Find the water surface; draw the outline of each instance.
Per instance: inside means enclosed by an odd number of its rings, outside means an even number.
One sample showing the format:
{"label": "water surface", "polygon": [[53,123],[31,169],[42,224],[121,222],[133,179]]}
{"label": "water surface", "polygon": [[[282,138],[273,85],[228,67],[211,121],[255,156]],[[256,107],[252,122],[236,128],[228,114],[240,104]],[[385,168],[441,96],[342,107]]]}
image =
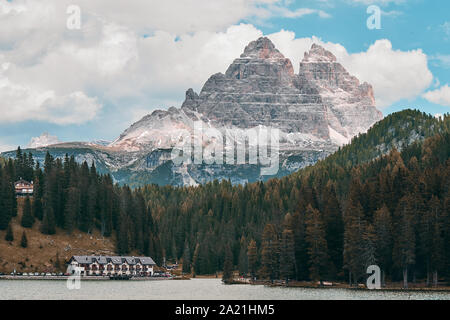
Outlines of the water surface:
{"label": "water surface", "polygon": [[171,300],[175,299],[186,300],[217,300],[221,299],[230,300],[344,300],[385,300],[389,299],[404,300],[416,299],[423,300],[450,300],[450,292],[405,291],[401,292],[337,289],[329,288],[323,289],[270,287],[258,285],[223,285],[220,279],[194,279],[190,280],[135,281],[81,281],[81,288],[77,290],[68,290],[64,280],[0,280],[0,299],[68,299],[72,300],[79,299],[120,299],[136,299],[140,300],[153,299]]}

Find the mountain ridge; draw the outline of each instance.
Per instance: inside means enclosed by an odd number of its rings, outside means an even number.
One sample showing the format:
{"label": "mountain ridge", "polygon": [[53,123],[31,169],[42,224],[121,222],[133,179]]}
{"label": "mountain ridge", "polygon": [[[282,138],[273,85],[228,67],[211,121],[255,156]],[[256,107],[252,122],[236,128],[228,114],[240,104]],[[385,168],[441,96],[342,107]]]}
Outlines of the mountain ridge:
{"label": "mountain ridge", "polygon": [[[247,44],[241,55],[233,61],[224,73],[216,73],[207,80],[199,93],[190,88],[186,92],[186,97],[180,108],[172,107],[167,110],[156,110],[131,125],[116,140],[105,146],[86,143],[66,143],[46,147],[37,151],[67,148],[80,161],[94,161],[97,167],[111,174],[118,183],[133,183],[136,177],[147,176],[147,183],[158,183],[179,185],[203,183],[215,179],[230,179],[235,183],[244,183],[271,178],[255,173],[262,168],[262,164],[212,165],[206,169],[204,165],[184,163],[174,166],[169,151],[178,146],[185,134],[198,135],[204,146],[215,147],[219,145],[217,139],[206,131],[195,133],[193,128],[197,122],[203,128],[216,130],[233,143],[239,145],[246,138],[247,130],[275,129],[279,130],[280,169],[276,176],[282,176],[314,163],[337,150],[339,146],[348,143],[353,136],[365,131],[382,118],[381,112],[376,109],[372,86],[366,83],[360,84],[359,80],[347,72],[332,53],[315,44],[304,55],[298,75],[294,71],[292,62],[281,53],[268,38],[262,37]],[[72,152],[71,147],[77,150],[84,149],[81,153]],[[165,171],[165,178],[159,175]]]}

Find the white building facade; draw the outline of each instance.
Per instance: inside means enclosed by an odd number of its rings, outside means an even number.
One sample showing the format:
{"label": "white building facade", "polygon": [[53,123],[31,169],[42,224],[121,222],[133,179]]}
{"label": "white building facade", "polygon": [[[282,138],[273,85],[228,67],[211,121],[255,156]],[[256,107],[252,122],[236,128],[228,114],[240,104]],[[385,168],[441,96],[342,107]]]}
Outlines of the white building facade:
{"label": "white building facade", "polygon": [[74,256],[69,260],[67,272],[74,275],[75,270],[79,270],[81,276],[152,276],[154,271],[153,269],[156,265],[152,258],[148,257],[115,256]]}

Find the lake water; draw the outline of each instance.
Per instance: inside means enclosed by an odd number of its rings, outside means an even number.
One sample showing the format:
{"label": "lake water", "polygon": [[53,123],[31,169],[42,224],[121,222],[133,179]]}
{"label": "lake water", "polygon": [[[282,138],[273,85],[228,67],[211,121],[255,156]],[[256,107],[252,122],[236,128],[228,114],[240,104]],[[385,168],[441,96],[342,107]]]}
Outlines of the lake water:
{"label": "lake water", "polygon": [[383,300],[387,299],[406,300],[414,299],[427,300],[433,299],[442,300],[450,300],[450,292],[417,292],[367,291],[329,288],[323,289],[273,287],[248,285],[223,285],[219,279],[194,279],[188,280],[142,281],[81,281],[81,289],[67,290],[66,281],[62,280],[0,280],[0,300],[9,299],[101,299],[155,299],[170,300],[174,299],[187,300],[217,300],[221,299],[228,300],[354,300]]}

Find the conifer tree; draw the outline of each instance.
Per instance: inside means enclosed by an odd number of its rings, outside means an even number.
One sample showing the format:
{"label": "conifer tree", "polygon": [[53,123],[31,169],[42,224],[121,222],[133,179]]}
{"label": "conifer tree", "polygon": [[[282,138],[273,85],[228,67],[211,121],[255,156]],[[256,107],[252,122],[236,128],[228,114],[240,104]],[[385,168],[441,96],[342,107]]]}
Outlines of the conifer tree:
{"label": "conifer tree", "polygon": [[329,270],[329,260],[327,244],[325,236],[325,227],[320,212],[309,205],[306,212],[306,240],[308,244],[309,265],[310,277],[312,280],[316,280],[322,282],[328,274]]}
{"label": "conifer tree", "polygon": [[249,268],[248,263],[247,251],[248,245],[245,237],[243,236],[240,241],[239,257],[238,261],[238,265],[239,273],[244,276],[246,276],[248,272]]}
{"label": "conifer tree", "polygon": [[41,220],[42,222],[43,216],[43,209],[42,202],[41,198],[34,198],[32,205],[32,215],[39,220]]}
{"label": "conifer tree", "polygon": [[189,244],[186,238],[185,245],[185,246],[183,254],[183,264],[182,269],[183,273],[191,273],[191,257],[189,245]]}
{"label": "conifer tree", "polygon": [[295,274],[295,249],[294,236],[292,230],[288,229],[284,229],[282,233],[280,241],[280,274],[281,278],[285,280],[287,285],[289,284],[289,280],[293,278]]}
{"label": "conifer tree", "polygon": [[433,276],[433,283],[436,288],[438,281],[438,274],[443,271],[444,261],[445,256],[444,253],[444,246],[443,231],[444,219],[441,206],[439,199],[435,196],[433,196],[429,204],[429,212],[431,216],[432,224],[432,231],[433,235],[431,245],[429,249],[430,251],[430,265]]}
{"label": "conifer tree", "polygon": [[272,224],[267,224],[264,229],[262,240],[261,263],[261,268],[260,272],[262,277],[271,280],[271,282],[278,278],[279,264],[279,241],[277,232],[275,226]]}
{"label": "conifer tree", "polygon": [[374,265],[377,263],[376,256],[376,237],[375,230],[372,224],[366,224],[365,230],[364,230],[362,238],[362,251],[363,253],[362,258],[364,270],[367,270],[368,265],[369,266]]}
{"label": "conifer tree", "polygon": [[396,239],[393,252],[394,262],[397,267],[401,268],[403,275],[403,284],[404,288],[408,288],[408,269],[415,263],[416,255],[415,256],[416,245],[414,214],[412,204],[415,200],[410,196],[404,196],[399,202],[396,214],[398,221],[396,227],[395,227],[398,233]]}
{"label": "conifer tree", "polygon": [[0,165],[0,230],[7,230],[12,214],[12,208],[10,202],[9,191],[8,184],[10,179],[6,171]]}
{"label": "conifer tree", "polygon": [[56,225],[54,213],[52,206],[50,204],[46,204],[44,210],[44,215],[41,227],[41,232],[44,234],[51,235],[56,233]]}
{"label": "conifer tree", "polygon": [[382,274],[382,285],[385,286],[385,281],[386,273],[390,272],[392,265],[392,240],[393,236],[392,231],[392,221],[390,212],[386,205],[384,205],[374,213],[374,219],[375,243],[375,251],[377,263],[379,264]]}
{"label": "conifer tree", "polygon": [[195,279],[196,274],[198,274],[199,270],[199,254],[200,246],[197,242],[195,248],[192,261],[193,276]]}
{"label": "conifer tree", "polygon": [[225,249],[225,253],[224,264],[222,280],[225,283],[229,283],[233,278],[233,260],[232,253],[230,248],[231,247],[227,245]]}
{"label": "conifer tree", "polygon": [[22,219],[21,220],[21,225],[26,228],[30,228],[33,226],[34,222],[34,218],[32,214],[32,210],[31,205],[30,198],[27,196],[25,199],[24,203]]}
{"label": "conifer tree", "polygon": [[76,227],[76,220],[79,215],[79,211],[80,201],[79,192],[77,188],[72,187],[68,189],[66,202],[64,214],[64,227],[67,233],[71,234]]}
{"label": "conifer tree", "polygon": [[28,242],[25,231],[23,231],[21,241],[21,247],[23,248],[27,248],[28,244]]}
{"label": "conifer tree", "polygon": [[359,202],[351,198],[350,198],[345,211],[345,221],[344,244],[344,268],[349,272],[349,285],[357,284],[364,274],[364,267],[365,265],[364,256],[363,237],[366,226],[363,216],[363,209]]}
{"label": "conifer tree", "polygon": [[248,261],[249,267],[249,271],[251,275],[252,280],[255,279],[258,265],[257,266],[258,257],[257,250],[257,246],[255,240],[252,239],[249,243],[247,251]]}
{"label": "conifer tree", "polygon": [[9,242],[15,241],[14,240],[14,236],[13,231],[11,224],[9,224],[7,228],[7,231],[5,236],[5,240]]}
{"label": "conifer tree", "polygon": [[343,254],[342,256],[344,241],[344,224],[340,205],[336,195],[335,189],[333,184],[330,183],[325,187],[323,196],[324,200],[323,212],[326,226],[326,237],[328,250],[331,262],[332,262],[333,274],[341,270],[342,270],[343,260]]}

